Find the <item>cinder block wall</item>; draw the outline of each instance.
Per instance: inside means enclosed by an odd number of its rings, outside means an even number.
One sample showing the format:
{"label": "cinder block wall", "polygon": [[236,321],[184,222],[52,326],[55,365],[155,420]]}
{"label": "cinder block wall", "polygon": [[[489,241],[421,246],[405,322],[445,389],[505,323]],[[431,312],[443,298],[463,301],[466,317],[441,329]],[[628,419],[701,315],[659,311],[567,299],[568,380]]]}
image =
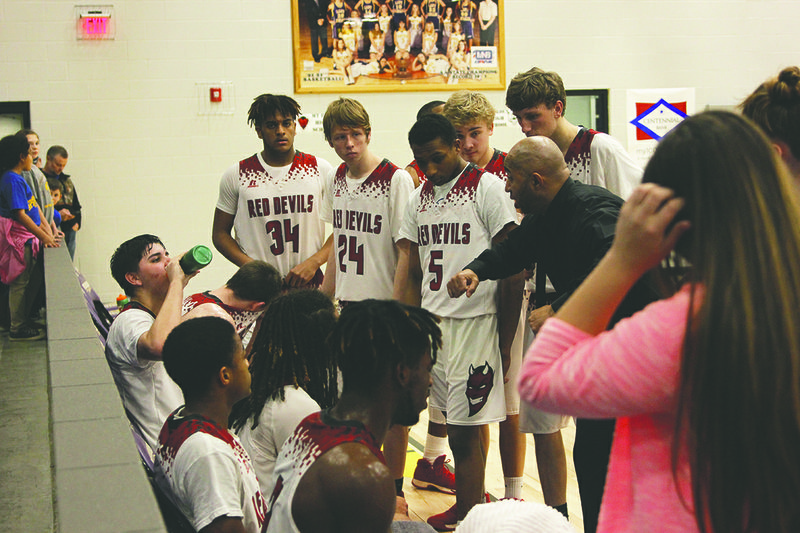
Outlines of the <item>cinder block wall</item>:
{"label": "cinder block wall", "polygon": [[[110,300],[120,291],[108,273],[108,259],[120,241],[144,231],[160,235],[174,254],[198,243],[208,243],[219,178],[225,168],[261,148],[257,137],[246,125],[246,112],[253,97],[264,92],[293,93],[289,2],[280,0],[112,0],[117,21],[116,40],[103,42],[76,41],[74,0],[4,0],[0,5],[0,101],[30,100],[34,125],[44,146],[63,144],[71,152],[67,172],[73,175],[85,210],[84,225],[78,236],[77,264],[103,298]],[[625,90],[632,88],[695,87],[697,107],[736,104],[766,77],[800,58],[800,41],[795,37],[800,4],[793,0],[505,0],[506,79],[535,65],[560,72],[568,89],[610,88],[611,133],[625,143]],[[373,120],[373,149],[402,165],[411,159],[405,136],[420,105],[447,92],[359,94]],[[234,116],[198,117],[195,82],[232,81],[235,93]],[[220,286],[235,269],[220,259],[194,279],[190,291]],[[336,162],[336,157],[319,133],[300,132],[297,147]],[[306,113],[321,113],[334,95],[302,95],[297,97]],[[496,129],[495,146],[507,149],[522,136],[514,126]],[[486,93],[497,107],[503,107],[503,91]]]}

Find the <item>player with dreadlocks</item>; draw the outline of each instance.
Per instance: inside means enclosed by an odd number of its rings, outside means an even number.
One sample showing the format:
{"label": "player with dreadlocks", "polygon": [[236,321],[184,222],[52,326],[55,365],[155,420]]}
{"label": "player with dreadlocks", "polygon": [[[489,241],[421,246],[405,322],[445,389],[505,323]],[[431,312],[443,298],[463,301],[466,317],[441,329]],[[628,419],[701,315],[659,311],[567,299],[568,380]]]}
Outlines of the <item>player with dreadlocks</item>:
{"label": "player with dreadlocks", "polygon": [[252,460],[263,494],[270,494],[273,488],[270,482],[276,458],[284,442],[307,415],[332,406],[338,395],[336,362],[325,342],[335,323],[335,313],[332,301],[319,291],[308,288],[287,293],[275,299],[265,313],[261,328],[253,342],[250,370],[252,376],[251,395],[235,405],[231,417],[231,427],[236,431]]}
{"label": "player with dreadlocks", "polygon": [[319,267],[327,261],[331,241],[325,238],[325,222],[331,219],[325,200],[332,186],[333,168],[327,161],[295,150],[296,120],[300,113],[300,105],[293,99],[284,95],[263,94],[255,98],[248,113],[248,124],[254,128],[263,145],[263,150],[227,169],[221,179],[212,230],[212,240],[217,250],[229,260],[239,266],[254,259],[266,261],[277,268],[288,287],[316,287],[322,282],[322,273]]}
{"label": "player with dreadlocks", "polygon": [[[437,317],[423,309],[387,300],[366,300],[347,305],[330,337],[329,344],[343,376],[342,396],[334,407],[306,417],[283,446],[273,474],[275,488],[268,499],[267,532],[300,531],[388,531],[397,507],[393,478],[379,450],[392,423],[412,427],[419,419],[419,414],[426,406],[432,367],[441,344],[441,335]],[[417,521],[413,526],[430,529],[426,524]]]}

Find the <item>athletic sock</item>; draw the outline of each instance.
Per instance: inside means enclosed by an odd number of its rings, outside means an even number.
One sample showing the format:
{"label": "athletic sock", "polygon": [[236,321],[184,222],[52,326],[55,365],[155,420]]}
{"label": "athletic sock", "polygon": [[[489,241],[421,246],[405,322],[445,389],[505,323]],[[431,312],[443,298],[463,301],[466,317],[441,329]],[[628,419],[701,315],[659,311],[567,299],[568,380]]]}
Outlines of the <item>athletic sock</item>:
{"label": "athletic sock", "polygon": [[567,505],[566,501],[564,504],[553,507],[562,514],[568,520],[569,518],[567,506]]}
{"label": "athletic sock", "polygon": [[395,479],[394,482],[395,482],[396,494],[397,496],[404,497],[403,489],[403,485],[404,479],[402,476],[401,478]]}
{"label": "athletic sock", "polygon": [[446,453],[447,437],[438,437],[428,434],[426,440],[423,456],[426,460],[432,464],[436,458]]}
{"label": "athletic sock", "polygon": [[523,479],[522,477],[504,477],[505,491],[504,498],[511,498],[522,499]]}

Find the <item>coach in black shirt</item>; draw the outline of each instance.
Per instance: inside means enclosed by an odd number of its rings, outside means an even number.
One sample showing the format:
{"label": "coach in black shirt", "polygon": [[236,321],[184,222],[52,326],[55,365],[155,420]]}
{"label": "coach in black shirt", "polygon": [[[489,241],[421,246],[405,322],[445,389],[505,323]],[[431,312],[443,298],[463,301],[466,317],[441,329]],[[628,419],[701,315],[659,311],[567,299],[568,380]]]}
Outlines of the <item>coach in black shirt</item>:
{"label": "coach in black shirt", "polygon": [[[526,216],[518,228],[510,232],[506,239],[485,251],[448,282],[448,292],[452,298],[465,293],[470,296],[483,279],[502,279],[537,264],[537,278],[543,281],[546,272],[558,295],[552,303],[535,309],[528,318],[533,331],[538,331],[545,319],[553,315],[583,281],[608,250],[613,242],[617,220],[623,200],[604,188],[572,181],[561,151],[553,141],[543,136],[525,138],[512,148],[504,161],[508,175],[506,187],[516,205]],[[614,420],[592,420],[578,419],[576,423],[576,439],[573,453],[585,523],[590,526],[596,523],[602,496],[614,425]],[[630,292],[617,311],[609,327],[622,318],[632,314],[657,298],[657,293],[645,282],[639,282]]]}

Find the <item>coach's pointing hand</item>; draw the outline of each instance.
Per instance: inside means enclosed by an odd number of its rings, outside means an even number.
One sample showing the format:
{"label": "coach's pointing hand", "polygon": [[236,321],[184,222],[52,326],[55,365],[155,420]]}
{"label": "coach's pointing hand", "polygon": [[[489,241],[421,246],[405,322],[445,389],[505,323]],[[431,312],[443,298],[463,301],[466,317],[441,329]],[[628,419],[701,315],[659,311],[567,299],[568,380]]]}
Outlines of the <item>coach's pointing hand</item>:
{"label": "coach's pointing hand", "polygon": [[453,298],[457,298],[466,292],[467,297],[470,297],[476,290],[480,282],[477,275],[471,270],[465,269],[460,272],[451,278],[447,285],[448,295]]}

